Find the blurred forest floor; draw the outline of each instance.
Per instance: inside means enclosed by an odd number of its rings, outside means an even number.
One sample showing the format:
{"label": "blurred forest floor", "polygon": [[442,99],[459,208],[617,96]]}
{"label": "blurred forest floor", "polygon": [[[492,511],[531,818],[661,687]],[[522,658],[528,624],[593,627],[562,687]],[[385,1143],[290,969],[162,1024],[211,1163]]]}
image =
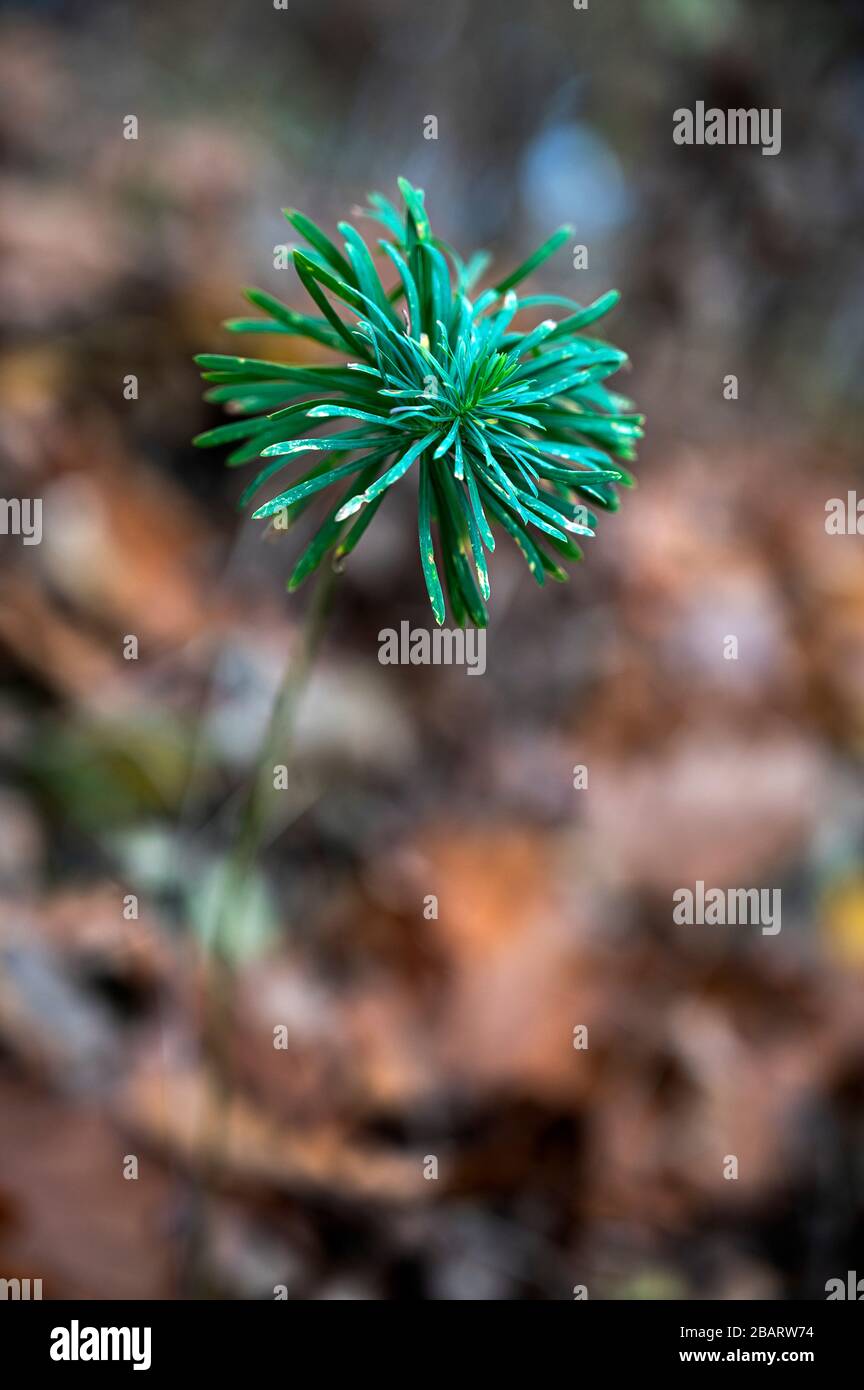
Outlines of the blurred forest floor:
{"label": "blurred forest floor", "polygon": [[[10,16],[2,24],[0,301],[9,339],[0,356],[0,492],[44,499],[44,540],[33,548],[4,536],[0,553],[0,960],[0,1275],[43,1278],[46,1298],[262,1297],[500,1299],[570,1298],[577,1283],[599,1298],[822,1298],[826,1280],[856,1267],[864,1225],[864,908],[862,756],[864,733],[864,547],[859,537],[825,534],[825,500],[855,486],[850,368],[836,346],[862,286],[852,267],[853,188],[793,209],[794,195],[833,136],[816,119],[775,185],[762,159],[744,233],[733,212],[742,186],[691,167],[699,198],[684,226],[672,142],[642,188],[655,219],[621,250],[626,299],[609,330],[636,364],[627,383],[650,420],[637,491],[607,520],[569,586],[540,594],[513,556],[497,552],[487,674],[378,665],[378,629],[427,621],[409,495],[389,501],[338,585],[333,623],[299,711],[286,792],[245,903],[231,921],[232,978],[221,1023],[221,1075],[200,1042],[217,977],[209,949],[245,779],[283,668],[300,639],[304,597],[285,599],[284,579],[297,543],[236,518],[237,477],[187,441],[220,417],[202,403],[192,353],[220,349],[250,270],[245,248],[273,238],[246,210],[276,179],[264,131],[190,109],[170,109],[156,138],[130,148],[92,114],[65,125],[68,110],[86,106],[88,45],[100,54],[97,22],[67,57],[61,31]],[[783,888],[783,932],[672,925],[671,893],[695,883]],[[724,402],[719,384],[733,354],[726,299],[743,308],[742,403]],[[320,213],[332,194],[289,167],[278,197]],[[829,279],[838,306],[815,366],[803,360]],[[724,262],[705,227],[738,226]],[[844,129],[841,79],[825,118]],[[722,659],[727,633],[739,637],[739,661]],[[588,789],[573,790],[574,765],[589,768]],[[123,400],[126,374],[138,376],[139,399]],[[739,1158],[738,1182],[722,1177],[729,1154]],[[525,248],[512,226],[504,258]]]}

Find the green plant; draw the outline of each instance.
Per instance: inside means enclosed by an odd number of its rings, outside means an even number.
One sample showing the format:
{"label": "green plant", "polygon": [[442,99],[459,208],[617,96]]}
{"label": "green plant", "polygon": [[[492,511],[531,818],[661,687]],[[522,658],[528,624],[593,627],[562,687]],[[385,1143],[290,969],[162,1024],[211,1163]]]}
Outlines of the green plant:
{"label": "green plant", "polygon": [[[197,436],[198,446],[240,442],[227,461],[236,466],[261,456],[271,459],[243,492],[241,506],[300,453],[323,452],[327,456],[252,514],[288,525],[302,513],[318,492],[351,477],[349,489],[336,501],[297,562],[287,584],[293,590],[330,555],[337,565],[354,549],[391,487],[415,467],[418,472],[418,528],[422,568],[435,619],[445,622],[445,589],[454,621],[486,626],[489,579],[484,551],[494,549],[496,529],[511,534],[537,583],[568,578],[545,546],[570,561],[582,556],[571,536],[592,536],[597,520],[588,505],[614,511],[618,504],[616,485],[633,483],[622,464],[633,460],[644,417],[631,413],[632,403],[601,384],[627,361],[625,353],[582,332],[617,303],[618,293],[611,290],[586,308],[558,295],[517,296],[513,289],[567,241],[572,229],[563,226],[522,265],[472,300],[469,296],[489,260],[480,252],[466,264],[431,232],[422,192],[400,178],[405,217],[382,195],[372,194],[364,215],[376,219],[389,233],[378,245],[396,274],[395,289],[385,290],[369,249],[353,226],[341,222],[342,251],[308,218],[290,209],[285,214],[310,248],[293,252],[297,274],[320,314],[304,315],[259,289],[244,293],[267,317],[228,321],[229,330],[299,336],[353,359],[338,365],[300,365],[213,354],[197,356],[211,399],[244,418]],[[568,312],[526,330],[512,327],[519,312],[551,304]],[[335,436],[310,435],[309,431],[338,419],[353,422]],[[326,292],[347,306],[354,318],[343,319]],[[436,523],[443,587],[435,558],[432,524]]]}

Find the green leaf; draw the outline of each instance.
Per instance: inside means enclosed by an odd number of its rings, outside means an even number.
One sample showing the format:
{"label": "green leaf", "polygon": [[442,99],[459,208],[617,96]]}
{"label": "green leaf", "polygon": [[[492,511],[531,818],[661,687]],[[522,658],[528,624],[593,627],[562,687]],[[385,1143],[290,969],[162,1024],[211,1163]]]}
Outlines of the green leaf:
{"label": "green leaf", "polygon": [[240,439],[245,439],[254,434],[267,430],[269,421],[265,418],[252,420],[246,419],[216,427],[195,436],[192,442],[195,447],[204,448],[212,447]]}
{"label": "green leaf", "polygon": [[416,283],[405,260],[393,246],[385,241],[380,241],[380,245],[393,262],[399,273],[404,288],[409,310],[410,331],[413,337],[419,340],[422,329],[421,311],[419,295]]}
{"label": "green leaf", "polygon": [[[238,507],[242,510],[265,482],[288,466],[288,462],[282,457],[262,468],[245,488],[238,501]],[[329,458],[325,457],[297,481],[304,482],[325,472],[332,468],[338,460],[339,454]]]}
{"label": "green leaf", "polygon": [[386,493],[382,493],[363,509],[334,552],[334,563],[338,562],[345,558],[352,552],[370,524],[386,497]]}
{"label": "green leaf", "polygon": [[309,418],[352,418],[387,426],[398,427],[398,421],[394,420],[389,416],[376,415],[353,406],[344,406],[327,403],[322,403],[315,406],[307,412]]}
{"label": "green leaf", "polygon": [[[534,547],[539,557],[545,573],[556,582],[563,583],[569,582],[569,575],[549,557],[541,545],[534,541]],[[577,550],[575,555],[570,558],[580,558],[582,553]]]}
{"label": "green leaf", "polygon": [[367,209],[354,209],[357,214],[377,221],[386,227],[399,245],[403,245],[403,220],[395,206],[380,193],[372,193],[367,196],[367,201],[371,206]]}
{"label": "green leaf", "polygon": [[473,467],[469,465],[467,472],[467,480],[469,500],[475,515],[478,529],[488,550],[493,551],[495,547],[494,537],[485,515],[480,497]]}
{"label": "green leaf", "polygon": [[381,442],[378,438],[364,435],[353,435],[347,430],[336,435],[318,438],[295,439],[275,443],[263,451],[265,457],[286,456],[310,451],[345,450],[364,447]]}
{"label": "green leaf", "polygon": [[346,240],[346,246],[355,272],[358,288],[372,303],[377,305],[391,322],[400,323],[391,307],[373,260],[363,239],[349,223],[340,223],[339,228]]}
{"label": "green leaf", "polygon": [[400,177],[397,181],[407,209],[408,222],[417,241],[421,243],[427,241],[431,236],[431,228],[424,204],[424,194],[422,190],[416,189],[405,179]]}
{"label": "green leaf", "polygon": [[246,443],[231,452],[226,459],[226,465],[230,467],[236,467],[261,456],[270,444],[284,438],[285,434],[284,426],[272,426],[266,430],[255,435]]}
{"label": "green leaf", "polygon": [[245,297],[253,304],[260,308],[283,327],[284,331],[309,338],[332,348],[341,348],[341,340],[324,319],[317,319],[294,310],[269,293],[255,288],[248,288],[243,291]]}
{"label": "green leaf", "polygon": [[612,512],[618,511],[620,504],[620,500],[612,484],[596,483],[581,479],[574,483],[574,491],[596,503],[605,510]]}
{"label": "green leaf", "polygon": [[223,327],[230,332],[243,333],[272,333],[287,335],[296,331],[270,319],[260,318],[232,318],[223,321]]}
{"label": "green leaf", "polygon": [[416,459],[438,436],[433,432],[416,441],[395,464],[365,490],[353,497],[341,508],[339,520],[352,514],[365,504],[372,501],[402,477],[408,470]]}
{"label": "green leaf", "polygon": [[452,305],[452,296],[448,269],[444,258],[434,246],[427,242],[422,244],[422,248],[431,263],[431,273],[425,278],[429,293],[427,333],[440,352],[443,333],[443,341],[447,342]]}
{"label": "green leaf", "polygon": [[536,268],[553,255],[573,233],[573,227],[566,224],[560,228],[524,262],[509,275],[495,285],[495,293],[500,296],[531,274]]}
{"label": "green leaf", "polygon": [[[482,597],[488,600],[490,596],[490,582],[483,548],[483,544],[475,513],[464,490],[451,480],[463,513],[468,532],[473,561],[476,571]],[[449,473],[446,467],[442,470],[445,477],[449,478]]]}
{"label": "green leaf", "polygon": [[[293,592],[319,567],[325,555],[336,543],[345,523],[337,519],[337,514],[356,486],[353,481],[349,488],[331,510],[298,560],[287,582],[288,591]],[[359,481],[361,487],[373,477],[375,464],[364,469]]]}
{"label": "green leaf", "polygon": [[488,625],[488,615],[463,549],[463,536],[465,529],[465,520],[457,497],[448,493],[448,482],[452,482],[446,467],[440,466],[432,471],[432,481],[438,504],[439,527],[441,531],[448,587],[455,616],[460,626],[464,626],[466,617],[470,617],[474,625],[481,628]]}
{"label": "green leaf", "polygon": [[197,365],[208,371],[214,371],[235,377],[239,383],[246,381],[265,381],[275,378],[293,379],[298,369],[292,365],[258,359],[220,354],[199,354],[194,359]]}
{"label": "green leaf", "polygon": [[482,484],[485,495],[485,500],[491,511],[505,528],[510,533],[525,559],[533,578],[541,587],[545,582],[545,571],[539,551],[525,530],[486,487]]}
{"label": "green leaf", "polygon": [[337,248],[316,224],[303,214],[294,209],[283,209],[283,214],[306,241],[315,248],[327,263],[333,267],[343,279],[356,288],[356,281],[353,268]]}
{"label": "green leaf", "polygon": [[253,512],[253,519],[260,519],[272,516],[295,501],[300,500],[319,491],[352,472],[356,472],[361,469],[366,461],[365,457],[350,461],[306,482],[301,483],[279,495]]}
{"label": "green leaf", "polygon": [[607,313],[617,304],[620,298],[620,292],[616,290],[610,290],[602,295],[590,305],[585,307],[569,318],[564,320],[560,323],[552,336],[558,338],[576,332]]}
{"label": "green leaf", "polygon": [[421,459],[418,505],[418,524],[421,564],[425,583],[435,619],[439,626],[445,622],[446,611],[442,589],[436,566],[433,542],[431,532],[431,492],[430,465],[428,459]]}
{"label": "green leaf", "polygon": [[299,277],[304,286],[333,328],[352,353],[368,357],[368,352],[361,340],[339,317],[316,282],[316,272],[319,277],[322,273],[303,253],[296,251],[294,255],[294,262]]}

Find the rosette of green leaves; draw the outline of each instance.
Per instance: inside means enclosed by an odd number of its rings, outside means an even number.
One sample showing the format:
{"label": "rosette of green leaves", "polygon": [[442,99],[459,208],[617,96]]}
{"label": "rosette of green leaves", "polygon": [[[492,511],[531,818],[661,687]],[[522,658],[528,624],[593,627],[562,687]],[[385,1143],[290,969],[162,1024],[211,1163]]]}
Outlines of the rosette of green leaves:
{"label": "rosette of green leaves", "polygon": [[[517,295],[516,288],[569,238],[572,229],[563,226],[516,269],[482,292],[475,289],[489,261],[482,252],[465,262],[431,231],[422,191],[399,179],[404,215],[385,197],[373,193],[363,214],[383,226],[377,262],[354,226],[340,222],[341,249],[304,215],[289,209],[285,215],[307,245],[293,252],[294,266],[316,312],[300,313],[267,292],[249,288],[244,295],[264,316],[229,320],[231,331],[306,338],[344,359],[320,366],[213,354],[197,356],[211,401],[222,402],[238,419],[196,437],[201,447],[231,443],[230,466],[267,459],[241,496],[242,507],[277,477],[279,490],[252,513],[289,526],[324,490],[338,489],[336,498],[293,568],[287,587],[295,589],[326,559],[338,565],[352,552],[393,486],[414,473],[417,478],[417,523],[422,571],[436,621],[444,623],[448,608],[456,624],[486,626],[490,582],[486,556],[501,533],[513,538],[537,583],[568,578],[560,562],[582,558],[575,538],[593,536],[597,509],[616,510],[619,486],[633,483],[624,465],[633,459],[644,421],[627,399],[603,384],[627,361],[625,353],[584,331],[614,306],[619,295],[612,290],[585,307],[559,295]],[[518,327],[520,317],[553,310],[536,326]]]}

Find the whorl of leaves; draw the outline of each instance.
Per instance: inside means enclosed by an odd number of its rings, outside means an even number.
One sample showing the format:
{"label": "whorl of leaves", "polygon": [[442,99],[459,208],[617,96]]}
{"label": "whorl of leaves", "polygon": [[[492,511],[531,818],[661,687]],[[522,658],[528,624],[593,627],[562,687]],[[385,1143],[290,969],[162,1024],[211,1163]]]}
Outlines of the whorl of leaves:
{"label": "whorl of leaves", "polygon": [[[480,252],[466,263],[431,231],[422,193],[400,178],[405,217],[381,194],[372,194],[364,214],[382,224],[388,234],[378,242],[384,266],[395,274],[394,287],[386,289],[366,242],[349,223],[340,223],[342,251],[313,223],[293,209],[285,214],[310,248],[292,253],[297,274],[318,312],[306,316],[259,289],[244,294],[266,317],[228,321],[229,330],[304,337],[351,360],[335,365],[301,365],[209,353],[195,358],[211,387],[206,396],[242,418],[197,436],[197,445],[239,444],[227,461],[236,466],[262,456],[270,460],[243,492],[241,507],[302,454],[325,455],[252,513],[287,525],[302,513],[318,492],[350,479],[295,565],[287,586],[293,590],[328,557],[338,566],[354,548],[392,486],[411,472],[417,473],[419,551],[434,618],[446,621],[445,591],[455,623],[486,626],[489,581],[486,557],[501,530],[513,537],[537,583],[568,578],[549,550],[570,561],[582,556],[572,536],[593,536],[597,518],[588,508],[618,509],[616,485],[633,483],[621,464],[633,460],[643,421],[627,399],[601,384],[626,362],[626,354],[582,331],[614,306],[619,294],[611,290],[586,307],[558,295],[516,296],[515,287],[565,243],[572,229],[563,226],[515,271],[471,298],[489,258]],[[551,305],[561,314],[526,330],[513,326],[518,314]],[[336,434],[311,433],[335,420],[350,422]],[[335,310],[333,299],[348,307],[350,319]]]}

